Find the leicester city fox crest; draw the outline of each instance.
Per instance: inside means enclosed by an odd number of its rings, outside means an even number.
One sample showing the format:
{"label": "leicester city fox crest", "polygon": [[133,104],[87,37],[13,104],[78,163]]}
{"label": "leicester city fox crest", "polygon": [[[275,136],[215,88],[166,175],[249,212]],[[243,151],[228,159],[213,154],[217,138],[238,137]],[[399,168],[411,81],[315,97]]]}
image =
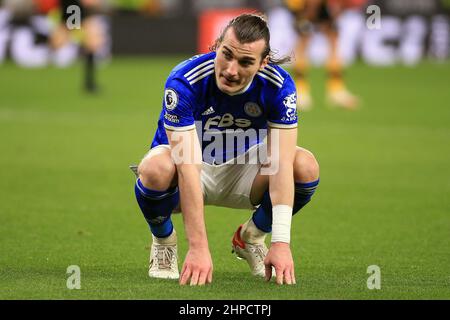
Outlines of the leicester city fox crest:
{"label": "leicester city fox crest", "polygon": [[262,113],[262,111],[258,104],[253,102],[247,102],[244,106],[244,110],[246,114],[252,117],[259,117]]}
{"label": "leicester city fox crest", "polygon": [[284,120],[288,121],[292,121],[296,119],[297,115],[296,114],[296,107],[297,99],[295,91],[294,93],[293,93],[289,95],[284,98],[283,103],[286,108],[286,115],[284,118]]}
{"label": "leicester city fox crest", "polygon": [[295,91],[294,93],[293,93],[289,95],[284,98],[283,103],[286,108],[296,109],[296,103],[297,99]]}

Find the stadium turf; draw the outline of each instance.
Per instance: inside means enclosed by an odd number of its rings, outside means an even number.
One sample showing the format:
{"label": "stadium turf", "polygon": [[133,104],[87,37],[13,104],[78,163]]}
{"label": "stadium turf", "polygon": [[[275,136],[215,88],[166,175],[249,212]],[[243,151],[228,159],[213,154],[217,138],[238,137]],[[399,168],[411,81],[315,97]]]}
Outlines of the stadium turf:
{"label": "stadium turf", "polygon": [[[80,94],[80,65],[61,70],[52,68],[29,70],[7,63],[0,66],[0,135],[2,143],[0,161],[0,299],[450,299],[450,95],[450,65],[426,62],[415,68],[406,67],[372,68],[358,63],[348,70],[347,75],[351,88],[363,98],[361,111],[351,112],[327,108],[323,103],[324,70],[312,70],[313,95],[316,101],[315,109],[300,116],[299,144],[313,151],[321,164],[321,183],[311,203],[293,220],[292,247],[296,265],[297,286],[279,286],[252,277],[245,262],[239,261],[231,254],[230,239],[237,226],[250,216],[248,211],[206,207],[206,221],[214,268],[214,283],[205,287],[180,287],[177,282],[150,279],[147,275],[149,231],[135,201],[133,191],[134,179],[128,165],[139,161],[151,140],[160,110],[164,81],[169,71],[181,58],[153,58],[143,59],[117,58],[100,70],[101,93],[97,96]],[[76,264],[81,268],[81,290],[70,290],[66,288],[67,267]],[[369,265],[378,265],[381,271],[381,290],[369,290],[366,285]],[[179,235],[180,268],[187,249],[181,215],[175,215],[173,219]]]}

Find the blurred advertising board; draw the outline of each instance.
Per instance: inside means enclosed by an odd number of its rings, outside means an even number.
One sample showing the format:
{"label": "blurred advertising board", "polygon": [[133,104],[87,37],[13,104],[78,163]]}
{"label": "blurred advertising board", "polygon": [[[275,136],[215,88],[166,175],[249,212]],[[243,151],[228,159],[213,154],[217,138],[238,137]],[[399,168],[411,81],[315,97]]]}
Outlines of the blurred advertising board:
{"label": "blurred advertising board", "polygon": [[[337,25],[339,33],[339,48],[340,54],[345,64],[350,64],[359,58],[370,65],[390,65],[399,63],[409,65],[413,65],[426,58],[437,60],[448,60],[450,45],[449,8],[444,5],[450,1],[430,0],[376,0],[369,1],[359,6],[349,7],[341,13],[337,21]],[[281,55],[292,54],[298,36],[293,28],[294,18],[286,8],[279,6],[270,10],[268,14],[272,37],[271,46],[277,49]],[[323,34],[316,32],[312,38],[308,53],[312,64],[321,65],[325,63],[329,49],[327,41]],[[374,11],[373,7],[378,9],[380,20],[379,28],[371,28],[369,23]]]}

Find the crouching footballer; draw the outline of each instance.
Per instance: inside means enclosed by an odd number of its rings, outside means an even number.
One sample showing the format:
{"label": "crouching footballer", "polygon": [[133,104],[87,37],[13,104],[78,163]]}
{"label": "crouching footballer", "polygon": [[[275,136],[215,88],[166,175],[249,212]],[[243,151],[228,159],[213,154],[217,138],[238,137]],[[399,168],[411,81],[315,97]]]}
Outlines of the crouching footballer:
{"label": "crouching footballer", "polygon": [[[297,118],[295,85],[289,74],[279,66],[290,58],[275,59],[269,45],[270,35],[265,18],[254,14],[243,14],[230,21],[209,53],[197,56],[183,62],[173,69],[166,82],[162,109],[151,148],[138,166],[135,193],[138,204],[150,228],[153,240],[150,253],[149,276],[155,278],[179,279],[179,284],[202,285],[213,282],[213,267],[204,219],[204,205],[210,205],[252,210],[253,214],[247,221],[238,227],[231,241],[233,250],[238,257],[247,261],[252,274],[269,280],[275,275],[277,284],[295,284],[294,264],[290,248],[291,217],[309,202],[319,183],[319,166],[313,154],[307,150],[297,146]],[[171,219],[171,213],[181,210],[189,247],[180,273],[178,268],[177,237]],[[265,245],[265,237],[272,232],[270,248]]]}

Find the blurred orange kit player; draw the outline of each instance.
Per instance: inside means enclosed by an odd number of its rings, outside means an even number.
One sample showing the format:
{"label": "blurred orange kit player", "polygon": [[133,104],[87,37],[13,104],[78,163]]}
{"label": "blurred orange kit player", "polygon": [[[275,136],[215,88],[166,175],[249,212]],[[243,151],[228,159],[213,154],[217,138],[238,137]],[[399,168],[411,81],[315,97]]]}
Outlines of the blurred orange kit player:
{"label": "blurred orange kit player", "polygon": [[328,78],[326,87],[327,95],[327,102],[331,105],[348,109],[357,109],[359,102],[358,98],[349,91],[346,86],[343,79],[343,66],[338,51],[338,31],[336,25],[336,21],[339,15],[343,10],[356,7],[360,7],[367,1],[361,0],[285,0],[285,4],[295,17],[295,29],[300,36],[295,49],[296,60],[294,68],[295,81],[299,95],[298,104],[302,110],[309,110],[312,106],[312,98],[310,92],[310,86],[306,77],[309,65],[307,54],[307,49],[310,43],[313,32],[317,30],[322,32],[326,37],[330,45],[330,52],[326,65]]}

